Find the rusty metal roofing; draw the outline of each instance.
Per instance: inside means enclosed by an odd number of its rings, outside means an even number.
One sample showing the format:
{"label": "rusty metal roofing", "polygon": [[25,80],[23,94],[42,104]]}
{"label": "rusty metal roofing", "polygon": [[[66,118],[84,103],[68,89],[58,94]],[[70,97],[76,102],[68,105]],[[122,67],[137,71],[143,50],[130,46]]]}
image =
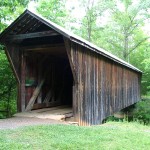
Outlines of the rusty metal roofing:
{"label": "rusty metal roofing", "polygon": [[60,34],[74,42],[87,48],[99,54],[116,62],[129,68],[141,73],[142,71],[130,64],[126,62],[112,54],[108,52],[101,48],[100,48],[93,44],[78,36],[74,34],[60,26],[43,17],[35,12],[32,11],[27,9],[7,28],[0,34],[0,42],[3,43],[4,43],[3,39],[7,37],[9,35],[17,34],[21,34],[30,32],[34,32],[39,26],[43,24],[56,31]]}

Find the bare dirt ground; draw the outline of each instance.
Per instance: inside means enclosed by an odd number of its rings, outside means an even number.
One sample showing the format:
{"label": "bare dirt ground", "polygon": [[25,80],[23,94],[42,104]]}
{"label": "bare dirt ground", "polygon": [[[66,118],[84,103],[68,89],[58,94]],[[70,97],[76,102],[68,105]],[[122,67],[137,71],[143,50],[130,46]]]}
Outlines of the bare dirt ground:
{"label": "bare dirt ground", "polygon": [[49,119],[43,119],[35,118],[19,117],[11,117],[13,118],[4,119],[0,119],[0,129],[14,129],[19,127],[28,126],[38,125],[42,125],[46,124],[44,125],[53,124],[68,124],[68,123],[64,121],[60,121]]}

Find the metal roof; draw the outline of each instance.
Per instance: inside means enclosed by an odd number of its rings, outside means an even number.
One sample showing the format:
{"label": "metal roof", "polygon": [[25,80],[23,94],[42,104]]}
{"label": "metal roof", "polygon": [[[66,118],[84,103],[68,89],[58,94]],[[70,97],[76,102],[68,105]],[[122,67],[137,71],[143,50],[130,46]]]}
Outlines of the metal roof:
{"label": "metal roof", "polygon": [[[99,54],[116,62],[129,68],[138,72],[142,73],[142,71],[130,64],[126,62],[112,54],[108,52],[101,48],[100,48],[93,44],[78,36],[74,34],[60,26],[43,17],[35,12],[32,11],[27,9],[7,28],[0,34],[0,42],[3,43],[4,43],[3,39],[7,37],[8,35],[19,34],[25,33],[32,32],[38,28],[41,24],[43,24],[58,32],[60,34],[74,42],[87,48]],[[28,28],[25,28],[26,27]]]}

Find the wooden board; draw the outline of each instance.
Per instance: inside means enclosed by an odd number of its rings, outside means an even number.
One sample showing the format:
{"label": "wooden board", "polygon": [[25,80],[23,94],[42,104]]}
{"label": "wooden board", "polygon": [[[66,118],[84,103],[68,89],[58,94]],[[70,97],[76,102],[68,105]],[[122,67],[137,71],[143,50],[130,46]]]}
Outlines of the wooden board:
{"label": "wooden board", "polygon": [[38,96],[41,90],[43,83],[44,85],[44,81],[43,79],[39,85],[38,85],[33,93],[33,95],[30,100],[25,110],[26,111],[30,111],[32,108],[36,99]]}
{"label": "wooden board", "polygon": [[31,117],[45,119],[61,120],[65,120],[65,118],[73,117],[72,108],[69,106],[60,106],[56,107],[48,108],[43,109],[35,110],[27,112],[18,113],[13,116],[22,117]]}

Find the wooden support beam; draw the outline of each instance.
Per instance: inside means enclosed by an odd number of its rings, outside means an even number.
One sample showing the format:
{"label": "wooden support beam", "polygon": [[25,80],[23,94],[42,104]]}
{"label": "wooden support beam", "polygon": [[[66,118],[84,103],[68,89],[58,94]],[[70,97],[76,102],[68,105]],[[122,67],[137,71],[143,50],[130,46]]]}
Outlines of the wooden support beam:
{"label": "wooden support beam", "polygon": [[59,47],[59,48],[63,47],[64,48],[65,47],[64,43],[50,44],[48,44],[38,45],[38,42],[36,45],[28,46],[21,46],[21,50],[22,49],[26,51],[31,51],[45,49],[49,49],[55,47]]}
{"label": "wooden support beam", "polygon": [[15,35],[10,35],[7,37],[7,41],[11,41],[20,40],[31,38],[43,37],[50,36],[56,36],[60,34],[52,30],[49,31],[45,31],[32,33],[21,34]]}
{"label": "wooden support beam", "polygon": [[44,103],[48,103],[50,100],[52,96],[52,94],[51,89],[50,89],[45,98],[43,102]]}
{"label": "wooden support beam", "polygon": [[[9,45],[5,45],[5,53],[7,57],[10,64],[11,64],[10,67],[12,67],[13,72],[15,77],[19,84],[20,84],[21,81],[20,80],[19,76],[17,72],[12,58],[10,54],[10,51],[14,51],[15,47],[14,47],[11,45],[7,46]],[[15,58],[15,60],[16,60],[16,59]]]}
{"label": "wooden support beam", "polygon": [[[34,30],[38,28],[42,23],[37,20],[33,18],[32,20],[28,20],[28,22],[26,22],[26,24],[22,30],[21,28],[20,32],[17,32],[17,34],[23,34],[27,32],[28,30],[28,32],[32,32],[32,30]],[[34,29],[33,27],[34,25]],[[37,26],[37,24],[38,24],[38,25]],[[22,24],[22,26],[23,26],[23,25]]]}
{"label": "wooden support beam", "polygon": [[44,84],[44,80],[43,79],[39,85],[38,85],[33,93],[33,94],[25,110],[26,111],[30,111],[33,107],[34,103],[40,92],[43,84]]}
{"label": "wooden support beam", "polygon": [[[42,58],[41,59],[38,64],[38,83],[39,85],[42,79],[42,66],[44,62],[45,62],[48,57],[49,56],[46,56]],[[42,103],[42,89],[39,94],[37,99],[37,103]]]}
{"label": "wooden support beam", "polygon": [[26,59],[24,55],[24,53],[22,50],[21,61],[21,83],[20,87],[21,91],[20,89],[21,95],[21,111],[24,112],[25,110],[25,92],[26,94],[25,85],[25,81],[26,71],[25,73],[26,67]]}
{"label": "wooden support beam", "polygon": [[40,48],[34,49],[28,49],[25,51],[29,51],[32,52],[30,51],[35,52],[51,52],[58,53],[58,52],[63,54],[64,52],[65,54],[65,47],[63,46],[59,46],[57,47],[49,47],[41,49]]}
{"label": "wooden support beam", "polygon": [[78,82],[76,73],[74,64],[73,63],[71,53],[71,46],[69,40],[64,37],[64,41],[66,49],[67,54],[69,61],[72,72],[75,84],[79,83]]}
{"label": "wooden support beam", "polygon": [[61,104],[61,102],[60,101],[57,101],[53,102],[43,103],[39,104],[37,103],[33,105],[33,110],[36,109],[40,109],[48,107],[54,107],[62,105]]}

